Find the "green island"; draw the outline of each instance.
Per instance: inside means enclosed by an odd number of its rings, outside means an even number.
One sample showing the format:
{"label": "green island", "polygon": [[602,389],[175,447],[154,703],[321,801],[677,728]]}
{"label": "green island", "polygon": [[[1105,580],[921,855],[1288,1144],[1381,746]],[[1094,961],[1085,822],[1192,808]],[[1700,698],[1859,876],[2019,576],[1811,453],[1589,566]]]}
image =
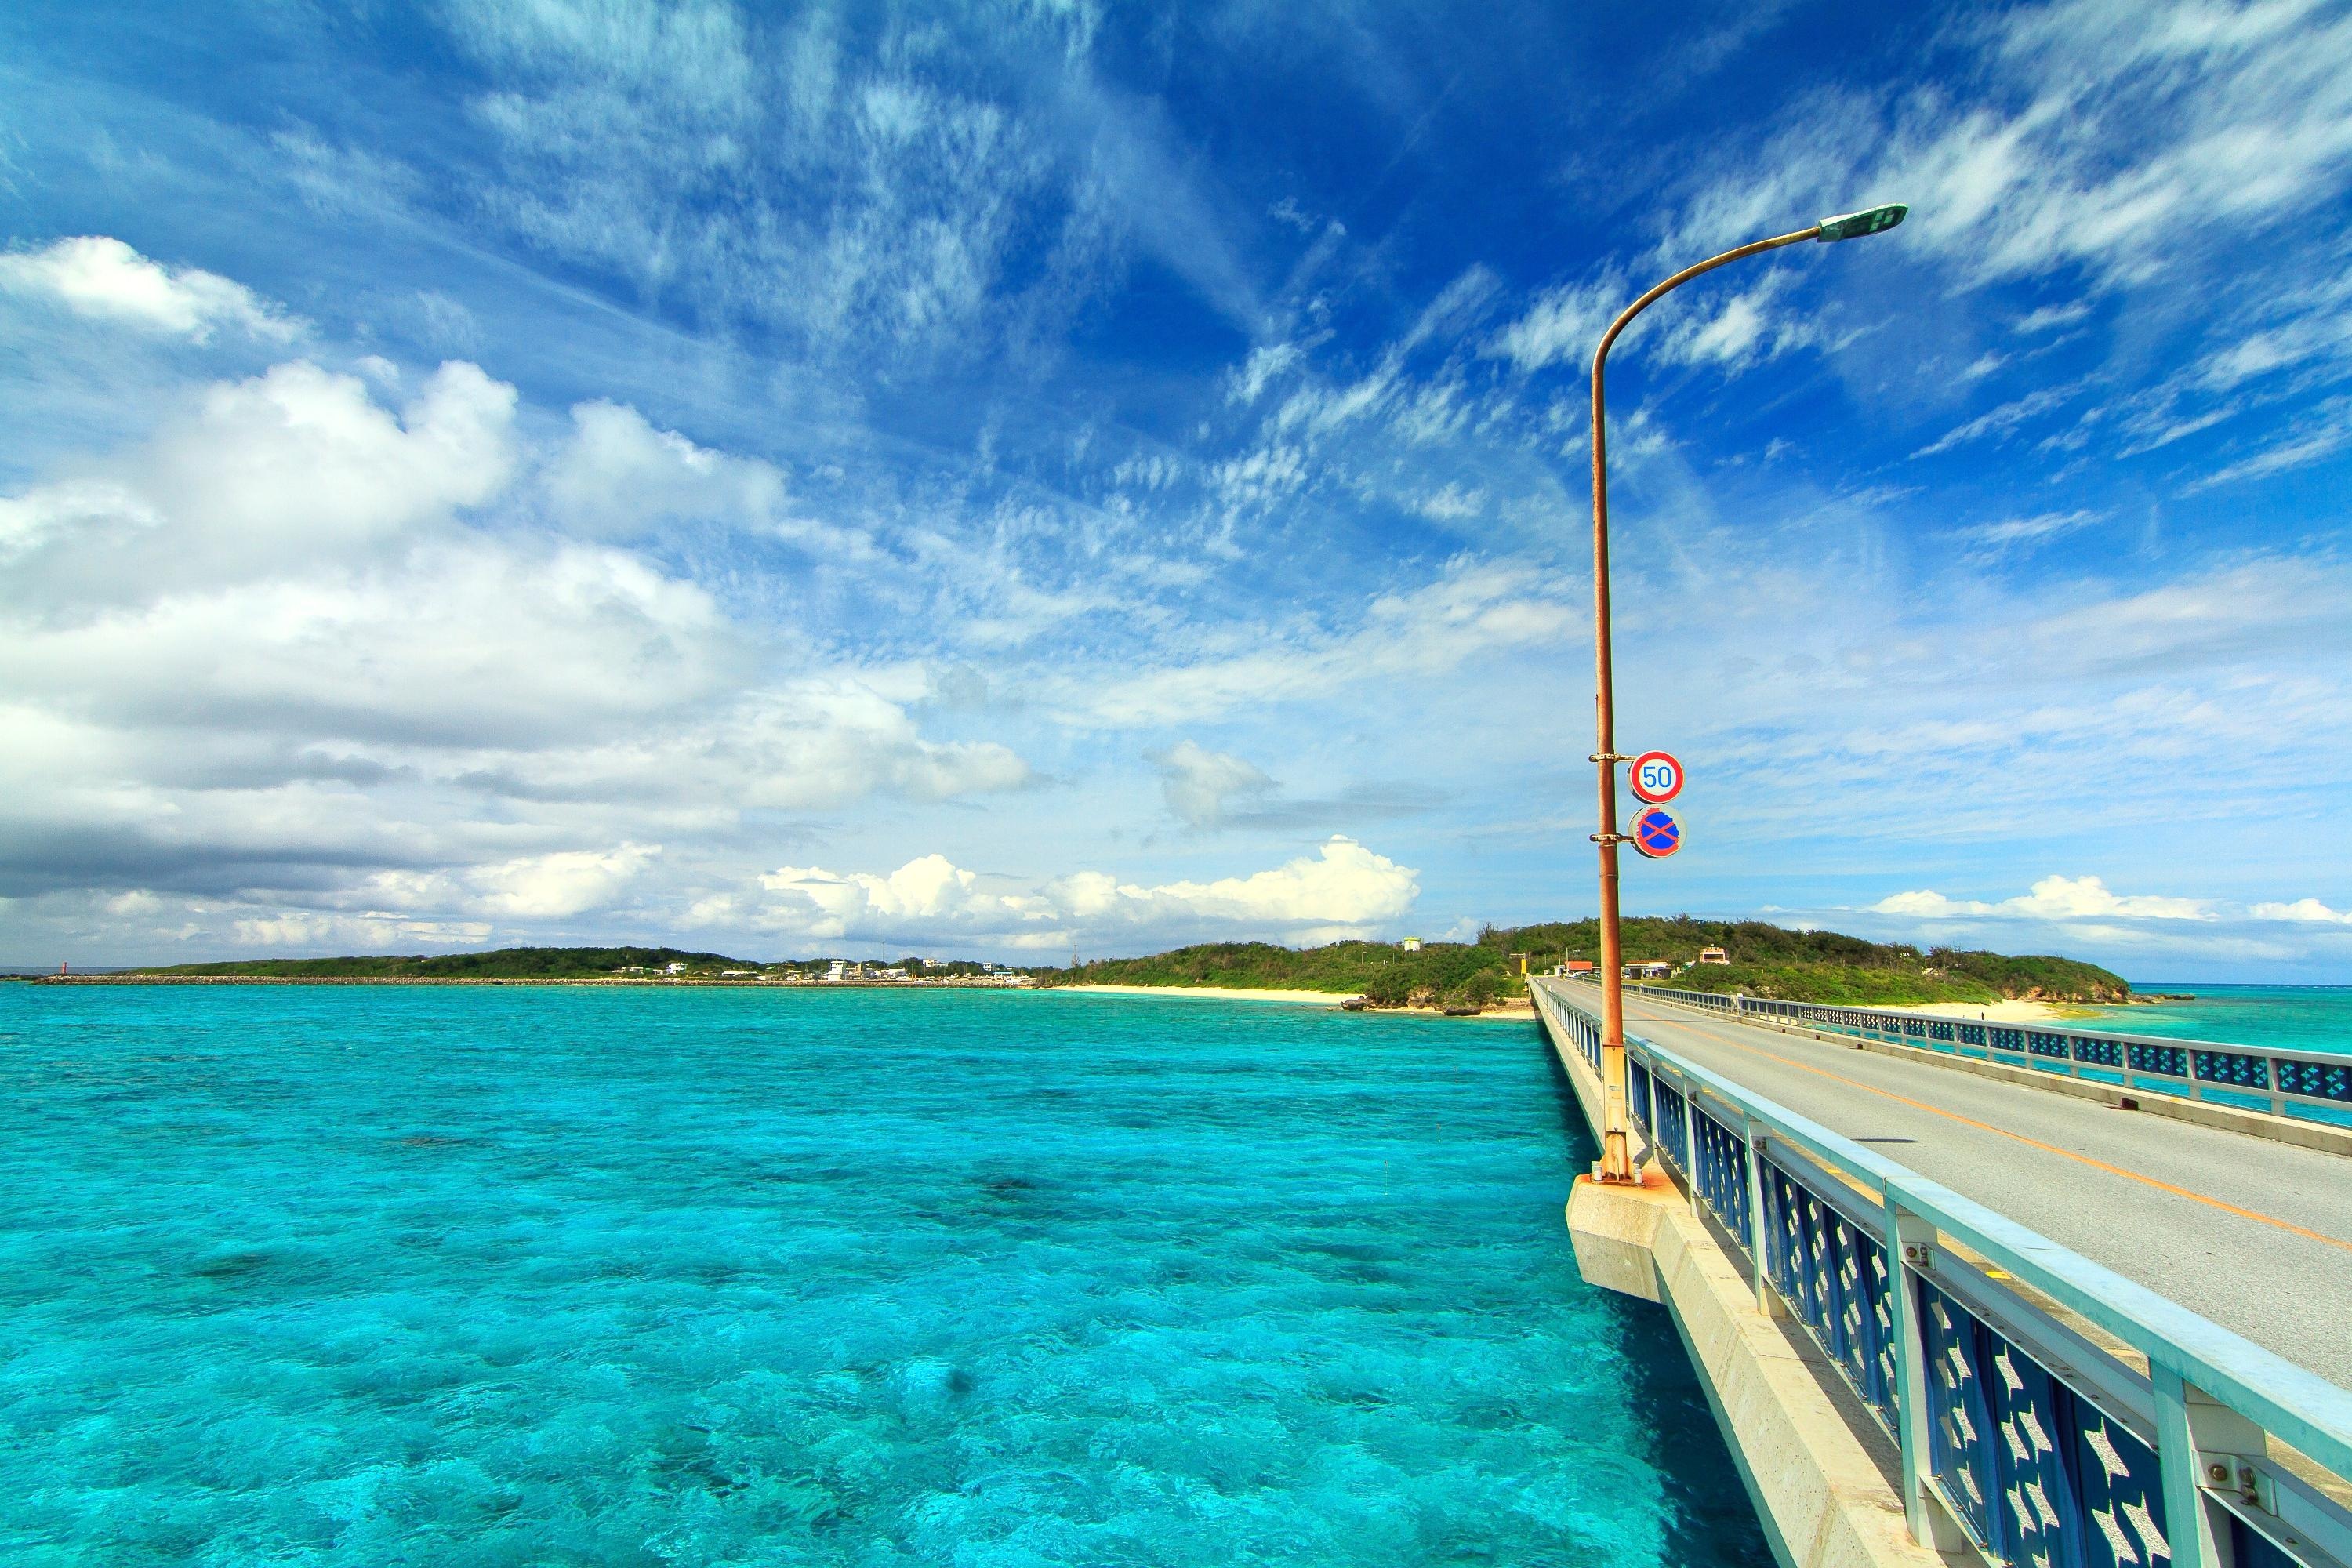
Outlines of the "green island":
{"label": "green island", "polygon": [[[1209,942],[1142,957],[1093,960],[1071,968],[1012,968],[972,962],[907,958],[891,964],[817,959],[764,962],[664,947],[518,947],[481,952],[233,961],[131,970],[110,978],[598,982],[817,982],[829,979],[867,984],[1024,979],[1032,986],[1109,985],[1316,991],[1361,996],[1372,1006],[1486,1007],[1524,996],[1519,954],[1534,973],[1598,958],[1597,921],[1483,929],[1472,942],[1403,944],[1352,941],[1298,950],[1264,942]],[[1624,961],[1672,966],[1663,982],[1685,988],[1796,1001],[1885,1005],[2027,999],[2058,1004],[2112,1005],[2133,1000],[2129,984],[2106,969],[2066,958],[1883,943],[1826,931],[1795,931],[1760,921],[1715,921],[1679,917],[1632,917],[1622,924]]]}
{"label": "green island", "polygon": [[[116,972],[120,977],[435,980],[602,981],[639,978],[688,980],[819,978],[833,966],[829,959],[764,962],[664,947],[532,947],[436,955],[383,955],[235,961],[139,968]],[[966,978],[1001,971],[999,966],[971,961],[929,961],[909,957],[894,966],[904,973],[929,978]]]}
{"label": "green island", "polygon": [[[1627,963],[1661,963],[1675,966],[1670,984],[1685,988],[1796,1001],[1884,1005],[2025,999],[2062,1004],[2112,1005],[2131,1000],[2129,983],[2102,967],[2065,958],[1880,943],[1832,931],[1791,930],[1760,921],[1715,921],[1679,917],[1632,917],[1622,921],[1622,956]],[[1105,984],[1315,990],[1361,994],[1373,1006],[1436,1005],[1484,1006],[1525,993],[1515,954],[1524,953],[1535,973],[1571,962],[1598,962],[1598,921],[1591,920],[1486,930],[1469,942],[1426,942],[1411,952],[1393,944],[1356,941],[1297,950],[1260,942],[1201,944],[1148,957],[1091,961],[1073,969],[1035,972],[1036,985]],[[1706,949],[1720,949],[1727,963],[1697,962]]]}

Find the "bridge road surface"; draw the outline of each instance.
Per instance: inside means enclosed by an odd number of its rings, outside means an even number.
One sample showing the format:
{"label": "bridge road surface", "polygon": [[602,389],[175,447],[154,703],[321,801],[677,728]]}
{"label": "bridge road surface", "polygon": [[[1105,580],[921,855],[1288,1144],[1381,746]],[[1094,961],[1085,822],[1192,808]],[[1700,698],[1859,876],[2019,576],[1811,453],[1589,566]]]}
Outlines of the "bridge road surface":
{"label": "bridge road surface", "polygon": [[2339,1385],[2352,1388],[2352,1158],[2102,1104],[1727,1020],[1627,994],[1626,1029],[1857,1142],[2139,1283]]}

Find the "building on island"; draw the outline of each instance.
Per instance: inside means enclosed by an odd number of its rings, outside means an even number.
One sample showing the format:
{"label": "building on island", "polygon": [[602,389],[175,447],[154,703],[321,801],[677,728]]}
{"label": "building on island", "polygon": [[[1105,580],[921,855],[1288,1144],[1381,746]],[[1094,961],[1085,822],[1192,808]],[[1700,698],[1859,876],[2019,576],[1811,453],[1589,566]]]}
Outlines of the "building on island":
{"label": "building on island", "polygon": [[1673,965],[1664,960],[1625,963],[1622,970],[1622,978],[1636,980],[1659,980],[1670,977],[1673,972]]}
{"label": "building on island", "polygon": [[1400,946],[1401,951],[1406,952],[1415,952],[1422,950],[1422,941],[1417,937],[1406,937],[1401,942]]}
{"label": "building on island", "polygon": [[1724,948],[1717,946],[1701,948],[1696,960],[1697,963],[1704,965],[1728,965],[1730,962],[1727,952]]}

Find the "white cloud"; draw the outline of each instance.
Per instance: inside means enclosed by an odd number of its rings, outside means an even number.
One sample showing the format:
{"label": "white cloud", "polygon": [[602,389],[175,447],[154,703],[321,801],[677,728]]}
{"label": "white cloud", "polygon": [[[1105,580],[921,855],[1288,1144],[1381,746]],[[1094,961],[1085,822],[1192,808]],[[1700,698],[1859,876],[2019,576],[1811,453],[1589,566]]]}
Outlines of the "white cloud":
{"label": "white cloud", "polygon": [[2021,425],[2063,404],[2083,390],[2079,384],[2071,384],[2042,388],[2000,405],[1957,426],[1932,443],[1910,454],[1915,458],[1937,455],[1960,445],[1990,436],[2004,438]]}
{"label": "white cloud", "polygon": [[0,591],[0,599],[105,603],[196,584],[285,577],[321,563],[357,564],[374,546],[416,539],[502,492],[516,468],[515,390],[461,361],[441,365],[396,412],[377,403],[362,379],[297,360],[247,380],[212,383],[139,447],[87,473],[0,500],[0,545],[23,559]]}
{"label": "white cloud", "polygon": [[1096,931],[1108,925],[1181,929],[1189,924],[1224,925],[1255,931],[1312,932],[1312,940],[1337,940],[1340,934],[1368,931],[1403,916],[1419,895],[1417,873],[1347,838],[1334,836],[1312,858],[1301,857],[1273,869],[1207,882],[1181,881],[1157,886],[1135,886],[1099,872],[1081,872],[1055,884],[1055,896],[1072,920]]}
{"label": "white cloud", "polygon": [[[634,552],[534,529],[556,496],[585,531],[630,531],[653,516],[709,516],[790,536],[775,469],[692,444],[614,405],[583,405],[568,435],[540,454],[520,432],[516,391],[464,362],[441,365],[392,405],[370,390],[409,381],[382,361],[362,379],[296,362],[196,390],[145,439],[0,501],[0,688],[11,695],[0,762],[0,891],[121,885],[128,869],[220,900],[203,928],[243,941],[392,940],[400,929],[562,920],[605,908],[623,887],[665,881],[646,835],[705,845],[754,812],[841,807],[880,795],[929,802],[1023,786],[1032,770],[1000,742],[928,738],[910,711],[922,684],[817,652],[790,629],[740,623],[709,589]],[[393,925],[303,924],[310,917],[399,919]]]}
{"label": "white cloud", "polygon": [[1408,912],[1419,893],[1417,873],[1345,837],[1334,837],[1314,853],[1265,870],[1213,880],[1139,884],[1101,871],[1082,871],[1039,885],[982,877],[935,854],[911,860],[888,875],[788,866],[761,878],[758,895],[717,894],[697,910],[705,924],[731,923],[802,937],[909,944],[964,939],[1034,948],[1058,946],[1072,939],[1143,942],[1242,936],[1298,942],[1322,942],[1378,931]]}
{"label": "white cloud", "polygon": [[2053,876],[2036,881],[2029,893],[1996,902],[1954,900],[1937,892],[1923,890],[1894,894],[1869,907],[1870,912],[1935,920],[1990,916],[2064,921],[2108,919],[2190,921],[2210,921],[2217,918],[2212,900],[2154,895],[2117,895],[2107,889],[2101,878]]}
{"label": "white cloud", "polygon": [[1592,280],[1557,286],[1542,293],[1520,317],[1492,337],[1483,350],[1487,355],[1506,359],[1521,372],[1533,372],[1560,362],[1589,363],[1608,324],[1633,300],[1622,280],[1612,274]]}
{"label": "white cloud", "polygon": [[1442,488],[1421,500],[1416,509],[1424,516],[1438,522],[1457,522],[1481,514],[1486,504],[1486,492],[1482,489],[1465,489],[1456,482],[1450,481]]}
{"label": "white cloud", "polygon": [[1960,530],[1958,535],[1974,559],[1989,560],[2032,549],[2098,521],[2102,514],[2086,509],[2062,512],[2051,512],[2005,519]]}
{"label": "white cloud", "polygon": [[2246,914],[2256,920],[2328,924],[2352,925],[2352,911],[2334,910],[2316,899],[2308,897],[2289,902],[2263,902],[2249,906]]}
{"label": "white cloud", "polygon": [[1256,766],[1237,756],[1210,751],[1187,739],[1168,749],[1145,754],[1160,769],[1166,801],[1171,813],[1193,828],[1209,828],[1221,824],[1234,801],[1257,802],[1275,789],[1275,781]]}
{"label": "white cloud", "polygon": [[524,921],[571,917],[608,906],[651,865],[662,850],[659,845],[624,843],[605,849],[561,851],[518,858],[444,872],[380,871],[337,895],[340,903],[366,910],[372,918],[386,910],[423,910],[495,921]]}
{"label": "white cloud", "polygon": [[1706,309],[1696,301],[1685,306],[1658,344],[1657,353],[1664,362],[1691,364],[1717,364],[1734,372],[1822,341],[1824,333],[1812,316],[1777,307],[1777,302],[1787,291],[1793,275],[1786,270],[1769,271],[1759,283]]}
{"label": "white cloud", "polygon": [[1300,361],[1302,352],[1298,344],[1288,342],[1278,342],[1255,348],[1248,355],[1243,366],[1231,375],[1227,402],[1244,405],[1255,403],[1269,384],[1287,372]]}
{"label": "white cloud", "polygon": [[1071,690],[1066,701],[1075,715],[1106,726],[1126,727],[1212,717],[1239,707],[1301,700],[1339,689],[1364,690],[1368,682],[1412,682],[1450,673],[1466,663],[1501,651],[1557,642],[1575,635],[1561,584],[1530,564],[1485,562],[1465,557],[1450,563],[1442,577],[1416,588],[1381,595],[1365,607],[1360,625],[1348,632],[1254,636],[1250,652],[1216,653]]}
{"label": "white cloud", "polygon": [[2013,331],[2023,335],[2030,335],[2075,324],[2087,317],[2093,309],[2087,301],[2077,300],[2067,303],[2039,307],[2016,319],[2011,324]]}
{"label": "white cloud", "polygon": [[242,918],[233,922],[233,940],[243,944],[342,952],[398,951],[414,946],[453,947],[478,944],[488,939],[494,928],[487,922],[450,922],[407,920],[386,916],[294,912]]}
{"label": "white cloud", "polygon": [[2191,492],[2241,480],[2263,477],[2311,464],[2352,446],[2352,395],[2330,398],[2291,425],[2284,437],[2244,458],[2218,468],[2195,479],[2189,487]]}
{"label": "white cloud", "polygon": [[627,539],[659,522],[695,519],[738,526],[773,524],[786,501],[784,478],[772,464],[738,458],[698,446],[675,432],[655,428],[635,409],[602,401],[578,405],[571,412],[573,430],[548,464],[542,478],[552,516],[567,531],[599,538]]}
{"label": "white cloud", "polygon": [[197,268],[165,268],[120,240],[103,236],[62,238],[43,248],[0,256],[0,289],[52,301],[80,317],[116,322],[201,343],[224,327],[267,341],[286,342],[299,336],[308,329],[238,283]]}

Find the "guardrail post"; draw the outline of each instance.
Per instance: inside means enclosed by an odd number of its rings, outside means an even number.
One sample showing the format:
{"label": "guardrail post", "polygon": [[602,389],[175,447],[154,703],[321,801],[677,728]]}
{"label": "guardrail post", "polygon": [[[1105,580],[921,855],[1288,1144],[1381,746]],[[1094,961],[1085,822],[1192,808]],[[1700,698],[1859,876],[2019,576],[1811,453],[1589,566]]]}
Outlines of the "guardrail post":
{"label": "guardrail post", "polygon": [[1769,1235],[1764,1198],[1763,1167],[1768,1139],[1746,1124],[1742,1118],[1747,1147],[1747,1193],[1750,1226],[1751,1281],[1759,1311],[1768,1317],[1786,1315],[1776,1309],[1777,1300],[1770,1285],[1767,1259]]}
{"label": "guardrail post", "polygon": [[2231,1568],[2235,1555],[2227,1515],[2206,1496],[2206,1486],[2235,1489],[2249,1471],[2245,1461],[2263,1456],[2267,1447],[2262,1427],[2186,1383],[2177,1373],[2151,1364],[2150,1376],[2158,1426],[2157,1450],[2173,1568]]}
{"label": "guardrail post", "polygon": [[1699,1158],[1693,1099],[1693,1087],[1687,1079],[1679,1079],[1678,1086],[1682,1100],[1685,1178],[1696,1208],[1704,1206],[1699,1180]]}
{"label": "guardrail post", "polygon": [[1886,1255],[1889,1265],[1896,1358],[1897,1394],[1896,1424],[1900,1455],[1901,1490],[1908,1530],[1915,1541],[1933,1550],[1952,1550],[1961,1545],[1958,1531],[1927,1491],[1932,1469],[1930,1435],[1932,1417],[1927,1384],[1929,1370],[1915,1277],[1931,1270],[1937,1233],[1934,1224],[1902,1208],[1892,1191],[1885,1194]]}

